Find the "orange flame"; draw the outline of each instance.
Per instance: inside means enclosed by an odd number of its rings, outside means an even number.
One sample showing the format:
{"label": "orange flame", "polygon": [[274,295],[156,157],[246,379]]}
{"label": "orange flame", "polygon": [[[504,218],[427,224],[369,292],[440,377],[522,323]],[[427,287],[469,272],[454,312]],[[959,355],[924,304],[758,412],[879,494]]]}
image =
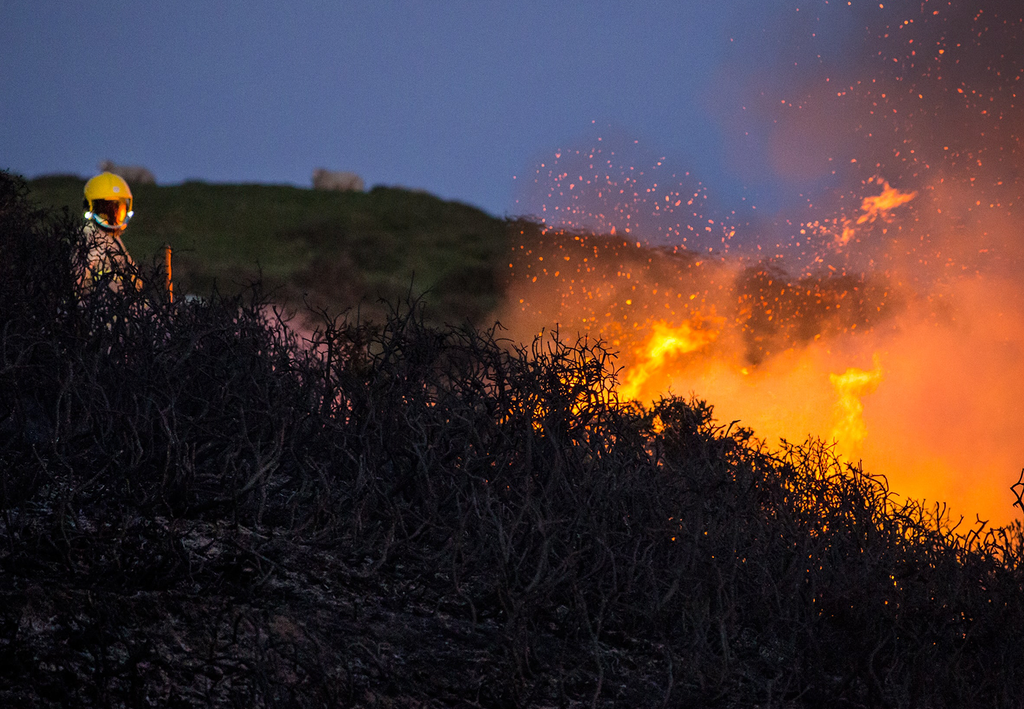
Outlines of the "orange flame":
{"label": "orange flame", "polygon": [[632,400],[638,399],[645,384],[655,373],[663,372],[669,362],[683,355],[698,351],[716,340],[719,334],[717,330],[701,328],[698,323],[685,322],[675,328],[662,320],[651,324],[651,333],[644,344],[636,349],[637,363],[626,372],[625,378],[619,389],[619,394],[623,399]]}
{"label": "orange flame", "polygon": [[884,179],[879,179],[877,183],[883,186],[882,194],[865,197],[862,202],[861,209],[862,213],[855,222],[849,219],[844,220],[842,232],[835,239],[836,246],[845,246],[852,240],[856,232],[856,227],[873,223],[879,219],[887,219],[890,211],[916,198],[918,192],[903,193],[892,187]]}

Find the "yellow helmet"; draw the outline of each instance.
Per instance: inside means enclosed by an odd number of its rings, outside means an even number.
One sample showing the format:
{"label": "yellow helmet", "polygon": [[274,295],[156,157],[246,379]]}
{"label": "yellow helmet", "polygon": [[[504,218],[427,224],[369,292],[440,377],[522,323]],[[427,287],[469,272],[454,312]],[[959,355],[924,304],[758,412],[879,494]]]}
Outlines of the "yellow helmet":
{"label": "yellow helmet", "polygon": [[106,231],[119,231],[125,228],[129,219],[133,216],[131,191],[124,179],[110,172],[103,172],[87,181],[84,188],[85,219],[92,221]]}

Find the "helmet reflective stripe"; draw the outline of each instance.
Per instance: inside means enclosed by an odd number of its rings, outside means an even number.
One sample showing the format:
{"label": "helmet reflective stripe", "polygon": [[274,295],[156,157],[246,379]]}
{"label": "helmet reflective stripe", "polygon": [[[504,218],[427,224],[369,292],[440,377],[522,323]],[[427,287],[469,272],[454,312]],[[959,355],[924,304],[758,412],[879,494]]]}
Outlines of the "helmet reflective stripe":
{"label": "helmet reflective stripe", "polygon": [[125,200],[93,199],[90,219],[103,228],[110,230],[122,229],[129,219],[128,206]]}

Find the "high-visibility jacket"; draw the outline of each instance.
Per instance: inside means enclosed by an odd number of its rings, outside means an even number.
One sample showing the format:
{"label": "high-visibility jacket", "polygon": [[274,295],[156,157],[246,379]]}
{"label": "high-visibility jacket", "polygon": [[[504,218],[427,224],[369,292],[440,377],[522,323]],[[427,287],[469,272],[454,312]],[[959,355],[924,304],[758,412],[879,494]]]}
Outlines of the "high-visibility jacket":
{"label": "high-visibility jacket", "polygon": [[121,278],[119,274],[126,274],[136,289],[141,288],[141,281],[134,275],[135,265],[120,236],[123,230],[118,232],[109,232],[90,222],[85,226],[85,232],[91,246],[88,255],[86,271],[82,279],[83,284],[91,284],[114,272],[115,276],[110,281],[111,287],[119,289],[121,285]]}

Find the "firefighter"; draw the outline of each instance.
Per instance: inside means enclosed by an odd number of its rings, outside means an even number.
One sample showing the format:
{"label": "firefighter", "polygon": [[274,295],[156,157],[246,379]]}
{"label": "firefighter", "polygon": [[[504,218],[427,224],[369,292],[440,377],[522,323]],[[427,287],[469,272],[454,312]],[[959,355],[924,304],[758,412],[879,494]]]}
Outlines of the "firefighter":
{"label": "firefighter", "polygon": [[121,236],[133,214],[132,207],[133,198],[129,187],[122,177],[109,172],[103,172],[88,180],[84,188],[84,217],[86,221],[86,234],[89,238],[90,248],[84,282],[94,282],[107,277],[115,289],[120,287],[120,277],[126,275],[137,289],[142,284],[134,274],[135,266],[122,240]]}

